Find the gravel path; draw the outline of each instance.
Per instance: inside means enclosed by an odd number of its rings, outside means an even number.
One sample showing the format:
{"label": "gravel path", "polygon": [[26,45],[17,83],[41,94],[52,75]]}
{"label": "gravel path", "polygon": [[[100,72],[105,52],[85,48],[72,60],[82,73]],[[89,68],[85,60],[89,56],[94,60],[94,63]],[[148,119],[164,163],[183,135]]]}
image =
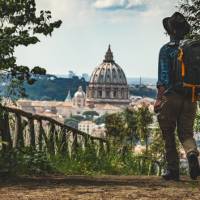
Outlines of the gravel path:
{"label": "gravel path", "polygon": [[172,182],[174,181],[166,182],[159,177],[117,176],[101,176],[97,177],[77,176],[69,176],[65,177],[53,176],[50,177],[28,177],[12,179],[2,179],[0,176],[0,200],[138,200],[136,199],[145,200],[153,199],[156,200],[200,200],[200,179],[196,181],[192,181],[183,176],[180,182]]}

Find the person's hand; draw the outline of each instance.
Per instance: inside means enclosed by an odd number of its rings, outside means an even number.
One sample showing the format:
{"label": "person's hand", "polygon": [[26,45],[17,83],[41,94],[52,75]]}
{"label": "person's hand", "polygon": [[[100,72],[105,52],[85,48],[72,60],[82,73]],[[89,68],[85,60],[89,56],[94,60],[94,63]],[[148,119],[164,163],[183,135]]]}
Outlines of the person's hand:
{"label": "person's hand", "polygon": [[158,91],[156,101],[154,105],[154,112],[157,113],[159,112],[162,106],[162,99],[165,91],[165,87],[161,86],[159,88],[158,86]]}
{"label": "person's hand", "polygon": [[157,113],[160,111],[162,103],[161,99],[156,99],[155,103],[154,104],[154,112]]}

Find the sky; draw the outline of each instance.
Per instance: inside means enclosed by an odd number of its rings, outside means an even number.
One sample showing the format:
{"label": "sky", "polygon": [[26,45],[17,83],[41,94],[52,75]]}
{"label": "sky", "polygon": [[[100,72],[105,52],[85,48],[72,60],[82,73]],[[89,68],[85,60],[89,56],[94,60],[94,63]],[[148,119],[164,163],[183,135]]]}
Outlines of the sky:
{"label": "sky", "polygon": [[72,70],[78,74],[86,73],[91,74],[95,67],[102,63],[109,44],[110,44],[114,55],[114,59],[124,70],[127,77],[148,77],[157,78],[157,66],[159,50],[169,40],[162,25],[162,19],[172,15],[177,10],[178,0],[36,0],[37,10],[51,10],[54,20],[61,19],[63,22],[62,26],[53,33],[51,37],[40,37],[41,42],[36,45],[25,47],[18,47],[15,54],[17,58],[17,63],[30,66],[30,67],[37,66],[45,67],[48,73],[53,74],[67,75],[69,70]]}

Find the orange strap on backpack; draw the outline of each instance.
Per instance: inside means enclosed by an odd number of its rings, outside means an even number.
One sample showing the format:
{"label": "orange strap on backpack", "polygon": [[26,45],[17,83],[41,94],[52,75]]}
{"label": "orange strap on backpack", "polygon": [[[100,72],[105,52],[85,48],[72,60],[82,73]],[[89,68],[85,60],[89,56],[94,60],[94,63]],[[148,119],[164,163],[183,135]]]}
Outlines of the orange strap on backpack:
{"label": "orange strap on backpack", "polygon": [[184,83],[183,82],[183,87],[187,87],[192,89],[192,102],[195,102],[197,100],[195,96],[195,92],[196,86],[192,84]]}
{"label": "orange strap on backpack", "polygon": [[182,79],[185,75],[185,65],[183,60],[183,56],[184,54],[182,49],[180,48],[179,47],[179,52],[178,59],[181,63],[181,71]]}
{"label": "orange strap on backpack", "polygon": [[[187,83],[183,83],[183,87],[187,87],[192,89],[192,102],[194,102],[198,100],[197,96],[195,95],[196,89],[196,88],[200,88],[200,85],[189,84]],[[183,49],[179,48],[178,60],[180,61],[181,65],[181,73],[183,79],[185,76],[185,65],[183,60],[184,52],[183,54]]]}

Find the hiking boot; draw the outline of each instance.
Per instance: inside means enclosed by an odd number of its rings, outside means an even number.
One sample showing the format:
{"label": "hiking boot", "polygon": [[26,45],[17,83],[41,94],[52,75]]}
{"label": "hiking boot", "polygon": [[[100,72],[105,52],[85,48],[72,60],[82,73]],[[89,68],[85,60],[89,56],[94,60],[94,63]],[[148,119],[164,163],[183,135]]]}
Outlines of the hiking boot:
{"label": "hiking boot", "polygon": [[198,158],[197,154],[195,152],[191,152],[187,155],[189,166],[189,172],[191,179],[196,180],[197,178],[200,174],[200,170]]}
{"label": "hiking boot", "polygon": [[166,171],[162,176],[162,178],[166,180],[170,180],[179,181],[180,176],[179,175],[179,170],[166,170]]}

